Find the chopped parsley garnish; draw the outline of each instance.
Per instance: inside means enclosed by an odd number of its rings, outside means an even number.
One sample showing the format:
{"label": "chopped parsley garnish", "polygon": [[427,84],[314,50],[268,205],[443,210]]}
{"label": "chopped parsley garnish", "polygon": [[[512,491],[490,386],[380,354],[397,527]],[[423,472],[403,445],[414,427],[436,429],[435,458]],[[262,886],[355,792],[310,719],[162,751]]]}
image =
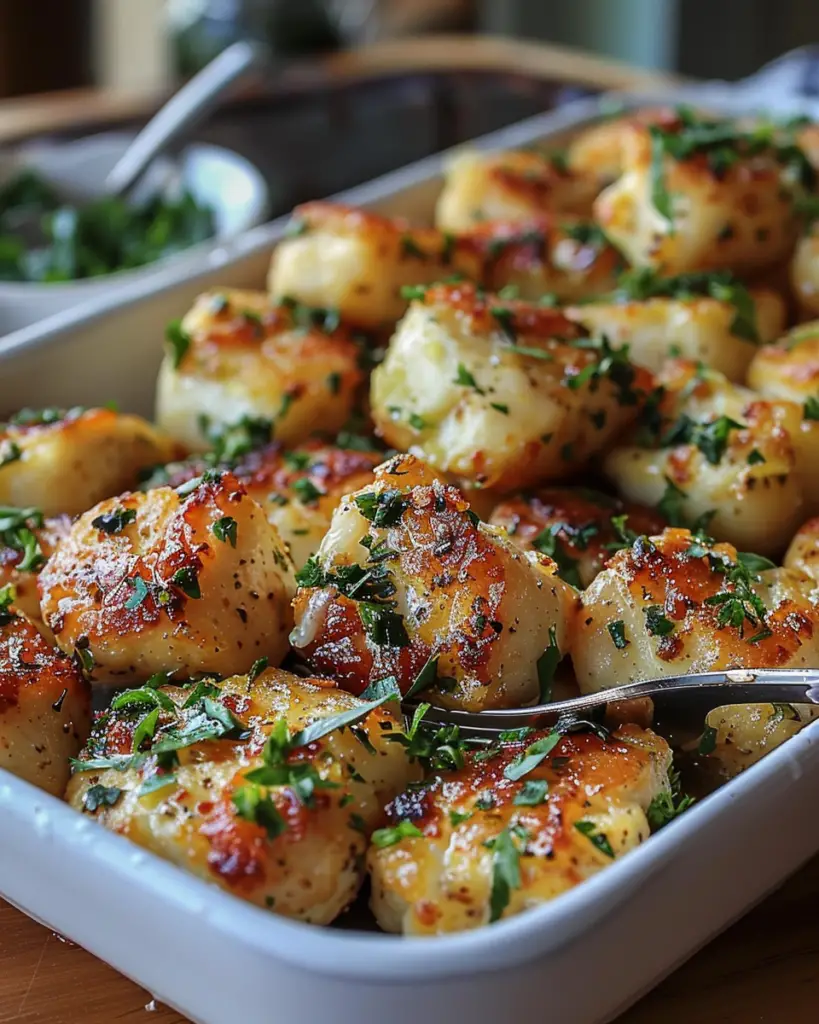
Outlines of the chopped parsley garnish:
{"label": "chopped parsley garnish", "polygon": [[535,549],[551,558],[557,563],[559,575],[568,583],[581,590],[582,584],[578,569],[579,562],[568,554],[562,541],[558,535],[567,524],[560,522],[551,525],[543,530],[533,539],[532,544]]}
{"label": "chopped parsley garnish", "polygon": [[638,538],[638,534],[636,533],[627,526],[628,514],[623,514],[612,516],[610,522],[612,528],[615,534],[616,540],[609,542],[604,545],[607,551],[613,552],[632,547],[634,543]]}
{"label": "chopped parsley garnish", "polygon": [[20,553],[22,557],[15,567],[18,571],[25,572],[35,571],[44,564],[45,558],[41,547],[34,531],[43,526],[43,516],[40,510],[32,507],[26,508],[17,508],[0,506],[0,544]]}
{"label": "chopped parsley garnish", "polygon": [[459,363],[457,369],[457,375],[453,382],[461,386],[468,387],[474,390],[481,395],[485,394],[484,390],[478,386],[475,378],[463,363]]}
{"label": "chopped parsley garnish", "polygon": [[520,868],[520,852],[510,829],[504,829],[498,836],[484,844],[492,850],[492,883],[490,897],[490,923],[499,920],[509,903],[512,889],[518,889],[521,883]]}
{"label": "chopped parsley garnish", "polygon": [[274,840],[286,830],[287,826],[270,795],[259,785],[247,782],[236,789],[232,796],[232,802],[238,816],[246,820],[257,824],[265,830],[269,839]]}
{"label": "chopped parsley garnish", "polygon": [[623,620],[617,620],[606,625],[611,639],[617,649],[621,650],[626,648],[630,642],[626,637],[625,632],[625,625]]}
{"label": "chopped parsley garnish", "polygon": [[4,467],[22,458],[22,451],[18,444],[14,441],[6,440],[0,446],[0,468]]}
{"label": "chopped parsley garnish", "polygon": [[237,543],[238,525],[235,519],[230,516],[223,516],[214,522],[212,526],[212,531],[217,540],[223,543],[229,543],[231,547],[235,548]]}
{"label": "chopped parsley garnish", "polygon": [[305,477],[295,480],[291,485],[291,490],[295,492],[300,501],[305,504],[315,504],[320,498],[325,496],[325,493],[315,486],[309,478]]}
{"label": "chopped parsley garnish", "polygon": [[489,310],[490,313],[496,321],[505,337],[514,344],[517,339],[517,334],[515,328],[515,318],[514,311],[507,307],[492,306]]}
{"label": "chopped parsley garnish", "polygon": [[681,793],[679,773],[670,768],[669,772],[670,788],[660,793],[652,799],[646,812],[647,818],[652,831],[657,831],[686,810],[695,802],[693,797]]}
{"label": "chopped parsley garnish", "polygon": [[700,755],[706,756],[714,752],[716,748],[716,743],[718,734],[716,729],[712,726],[706,725],[704,728],[699,740],[697,750]]}
{"label": "chopped parsley garnish", "polygon": [[551,701],[554,676],[562,657],[557,641],[555,626],[549,626],[549,644],[545,651],[539,657],[537,663],[537,671],[539,687],[539,698],[542,704]]}
{"label": "chopped parsley garnish", "polygon": [[411,412],[408,417],[408,422],[413,429],[420,431],[426,429],[426,421],[419,415],[417,413]]}
{"label": "chopped parsley garnish", "polygon": [[417,838],[423,835],[420,829],[411,821],[403,820],[397,826],[378,829],[372,833],[371,841],[378,850],[395,845],[406,838]]}
{"label": "chopped parsley garnish", "polygon": [[122,794],[122,790],[117,787],[107,787],[100,784],[92,785],[85,793],[83,799],[83,808],[90,813],[94,813],[100,807],[107,806],[114,807],[119,800]]}
{"label": "chopped parsley garnish", "polygon": [[7,584],[0,588],[0,626],[6,626],[18,616],[9,609],[15,597],[15,589],[12,584]]}
{"label": "chopped parsley garnish", "polygon": [[687,497],[686,493],[682,490],[670,479],[666,477],[666,489],[656,508],[671,526],[684,526],[684,517],[682,511],[684,503]]}
{"label": "chopped parsley garnish", "polygon": [[608,240],[602,228],[593,221],[573,223],[564,223],[560,226],[563,233],[569,238],[584,246],[589,246],[598,250],[605,248],[608,244]]}
{"label": "chopped parsley garnish", "polygon": [[492,408],[504,415],[509,415],[509,407],[507,404],[492,402],[490,404],[491,408]]}
{"label": "chopped parsley garnish", "polygon": [[285,296],[280,299],[280,305],[289,312],[293,326],[302,331],[317,329],[327,334],[331,334],[339,328],[341,320],[338,309],[327,307],[313,307],[300,302],[290,296]]}
{"label": "chopped parsley garnish", "polygon": [[401,237],[400,242],[401,246],[402,256],[424,260],[428,258],[427,253],[422,249],[418,245],[414,240],[411,235],[406,234]]}
{"label": "chopped parsley garnish", "polygon": [[582,834],[587,837],[590,841],[601,853],[610,858],[614,858],[615,855],[607,836],[603,833],[597,830],[597,825],[592,821],[586,819],[582,819],[574,823],[574,827]]}
{"label": "chopped parsley garnish", "polygon": [[214,462],[229,465],[234,463],[242,456],[269,443],[273,436],[273,422],[266,418],[245,416],[235,423],[221,426],[208,433],[208,439],[213,446],[212,458]]}
{"label": "chopped parsley garnish", "polygon": [[96,529],[109,535],[117,534],[123,530],[126,525],[133,523],[136,519],[136,510],[134,509],[120,507],[112,512],[102,514],[93,519],[91,525]]}
{"label": "chopped parsley garnish", "polygon": [[457,827],[468,820],[472,817],[472,811],[467,811],[463,812],[455,810],[451,810],[449,813],[449,821],[453,828]]}
{"label": "chopped parsley garnish", "polygon": [[639,396],[632,386],[637,372],[629,359],[629,345],[614,348],[605,335],[598,338],[581,338],[572,342],[573,347],[596,352],[597,361],[589,362],[577,372],[564,378],[565,385],[575,391],[587,385],[590,392],[596,392],[602,380],[609,380],[617,390],[617,400],[620,405],[635,405]]}
{"label": "chopped parsley garnish", "polygon": [[269,662],[268,656],[263,656],[255,661],[251,667],[247,675],[248,685],[252,684],[258,677],[262,673],[267,669]]}
{"label": "chopped parsley garnish", "polygon": [[191,344],[191,335],[182,328],[181,320],[175,319],[167,325],[165,334],[166,340],[169,344],[171,363],[173,369],[175,370],[179,368]]}
{"label": "chopped parsley garnish", "polygon": [[434,685],[437,678],[438,655],[432,655],[427,661],[418,673],[409,689],[407,691],[405,696],[408,700]]}
{"label": "chopped parsley garnish", "polygon": [[663,607],[659,605],[652,605],[645,609],[647,631],[650,635],[663,637],[668,635],[674,631],[675,627],[675,623],[665,616]]}
{"label": "chopped parsley garnish", "polygon": [[753,590],[752,584],[759,581],[758,573],[772,567],[773,563],[766,559],[750,553],[739,553],[737,563],[725,562],[722,568],[725,574],[725,587],[720,592],[705,599],[705,604],[718,608],[717,623],[719,628],[730,627],[738,629],[742,638],[746,620],[753,626],[766,626],[766,609],[763,601]]}
{"label": "chopped parsley garnish", "polygon": [[525,782],[523,786],[515,796],[512,802],[518,806],[537,806],[544,803],[548,794],[548,781],[539,779],[530,779]]}
{"label": "chopped parsley garnish", "polygon": [[201,599],[201,591],[198,578],[197,570],[189,566],[178,569],[172,576],[170,582],[181,590],[191,599]]}
{"label": "chopped parsley garnish", "polygon": [[523,752],[508,765],[504,771],[504,776],[511,781],[517,781],[538,766],[562,739],[562,734],[554,729],[546,736],[529,745]]}
{"label": "chopped parsley garnish", "polygon": [[819,398],[813,396],[809,396],[803,406],[803,419],[810,420],[819,420]]}
{"label": "chopped parsley garnish", "polygon": [[749,454],[747,460],[748,465],[764,464],[766,461],[765,457],[758,449],[754,448]]}
{"label": "chopped parsley garnish", "polygon": [[332,372],[327,377],[327,383],[328,389],[333,395],[337,395],[340,390],[342,378],[340,373],[336,372]]}
{"label": "chopped parsley garnish", "polygon": [[355,502],[362,515],[378,528],[393,526],[400,522],[404,512],[410,506],[410,501],[397,489],[389,489],[379,492],[370,491],[355,496]]}
{"label": "chopped parsley garnish", "polygon": [[726,451],[731,430],[744,430],[747,425],[723,415],[712,421],[705,423],[697,423],[684,413],[661,440],[662,447],[672,447],[683,444],[694,444],[712,465],[719,465]]}
{"label": "chopped parsley garnish", "polygon": [[361,601],[358,605],[358,613],[368,637],[376,646],[407,647],[410,642],[402,616],[387,605]]}
{"label": "chopped parsley garnish", "polygon": [[655,298],[668,298],[685,301],[701,297],[709,297],[734,307],[734,317],[730,326],[730,332],[741,339],[757,344],[760,340],[754,300],[746,285],[733,275],[732,271],[694,272],[664,278],[651,268],[643,267],[628,271],[620,276],[613,298],[618,301],[644,301]]}

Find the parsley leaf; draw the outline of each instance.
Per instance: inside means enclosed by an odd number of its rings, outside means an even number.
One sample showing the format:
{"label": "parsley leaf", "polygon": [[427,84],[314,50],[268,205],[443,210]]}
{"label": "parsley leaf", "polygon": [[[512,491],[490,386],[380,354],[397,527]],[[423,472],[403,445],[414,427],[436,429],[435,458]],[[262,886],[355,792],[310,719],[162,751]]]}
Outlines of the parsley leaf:
{"label": "parsley leaf", "polygon": [[484,844],[492,849],[492,884],[490,896],[490,923],[500,919],[510,900],[511,890],[519,888],[521,883],[519,860],[520,853],[510,830],[505,828],[498,836]]}
{"label": "parsley leaf", "polygon": [[587,819],[582,819],[574,823],[574,827],[591,841],[594,846],[607,857],[614,858],[615,855],[607,836],[603,833],[599,832],[595,823]]}
{"label": "parsley leaf", "polygon": [[378,849],[386,848],[394,845],[406,838],[415,838],[423,835],[422,831],[411,821],[404,820],[399,822],[397,826],[378,829],[372,833],[371,840],[374,846]]}

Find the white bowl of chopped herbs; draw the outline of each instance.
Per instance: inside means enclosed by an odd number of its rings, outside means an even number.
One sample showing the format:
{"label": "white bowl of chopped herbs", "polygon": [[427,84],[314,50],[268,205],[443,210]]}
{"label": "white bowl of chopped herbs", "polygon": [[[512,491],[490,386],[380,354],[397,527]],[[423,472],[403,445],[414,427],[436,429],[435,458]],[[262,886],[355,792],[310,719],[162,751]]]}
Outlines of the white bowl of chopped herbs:
{"label": "white bowl of chopped herbs", "polygon": [[[215,145],[191,144],[178,157],[157,159],[127,201],[102,195],[103,179],[127,147],[130,135],[107,133],[65,143],[38,143],[20,150],[0,168],[0,335],[132,280],[134,274],[160,273],[165,262],[198,254],[265,220],[269,202],[268,188],[260,172],[240,155]],[[26,224],[41,225],[34,235]]]}

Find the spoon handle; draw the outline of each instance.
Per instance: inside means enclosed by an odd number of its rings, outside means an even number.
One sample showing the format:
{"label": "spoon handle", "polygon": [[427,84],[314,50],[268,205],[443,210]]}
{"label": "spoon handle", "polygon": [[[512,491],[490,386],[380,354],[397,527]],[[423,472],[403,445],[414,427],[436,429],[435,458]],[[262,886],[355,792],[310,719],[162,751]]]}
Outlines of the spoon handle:
{"label": "spoon handle", "polygon": [[106,177],[103,188],[107,195],[120,196],[129,191],[155,157],[159,154],[185,130],[190,128],[215,107],[227,87],[258,63],[264,51],[262,47],[252,42],[243,41],[232,44],[187,82],[158,112],[138,134]]}
{"label": "spoon handle", "polygon": [[[702,714],[721,706],[753,703],[819,704],[819,669],[756,669],[704,673],[650,680],[626,685],[563,701],[529,707],[475,713],[431,707],[425,716],[425,721],[451,725],[457,724],[464,735],[491,737],[501,731],[524,727],[545,728],[555,724],[563,716],[587,717],[613,703],[651,698],[656,712],[664,716]],[[410,716],[413,709],[408,705]]]}

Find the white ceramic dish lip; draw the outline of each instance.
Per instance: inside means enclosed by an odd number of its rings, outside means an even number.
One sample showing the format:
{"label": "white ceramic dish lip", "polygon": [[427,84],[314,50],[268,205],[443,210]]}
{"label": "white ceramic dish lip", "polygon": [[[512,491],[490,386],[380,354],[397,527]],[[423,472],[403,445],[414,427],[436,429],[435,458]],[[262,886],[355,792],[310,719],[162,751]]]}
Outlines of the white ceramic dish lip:
{"label": "white ceramic dish lip", "polygon": [[[212,237],[146,266],[116,271],[103,277],[45,284],[37,282],[0,282],[0,301],[30,299],[43,295],[55,300],[76,302],[89,294],[120,287],[163,270],[169,265],[207,254],[230,238],[238,236],[264,221],[270,207],[270,193],[264,177],[253,163],[232,149],[208,143],[191,142],[184,147],[175,159],[161,155],[150,166],[135,194],[143,195],[163,186],[179,184],[189,188],[200,199],[210,202],[215,212],[215,232]],[[67,142],[48,141],[29,143],[0,161],[0,177],[4,180],[20,170],[32,168],[53,183],[81,196],[92,198],[99,194],[105,175],[133,137],[133,133],[103,132]],[[238,191],[238,200],[232,200],[222,186],[229,179]]]}
{"label": "white ceramic dish lip", "polygon": [[427,982],[466,976],[478,972],[501,971],[540,959],[568,945],[635,896],[647,879],[660,870],[673,870],[675,857],[691,853],[691,843],[703,843],[704,832],[730,828],[732,819],[745,820],[755,804],[763,802],[763,789],[781,786],[784,775],[802,776],[807,757],[817,757],[819,731],[815,722],[732,781],[693,806],[687,813],[611,866],[548,903],[475,931],[425,938],[411,938],[325,928],[286,919],[254,907],[150,853],[81,816],[69,806],[0,769],[0,807],[6,826],[42,832],[42,818],[49,818],[48,831],[70,850],[81,846],[80,856],[99,872],[100,884],[148,887],[160,894],[170,910],[206,912],[207,924],[241,948],[285,962],[290,966],[350,981],[410,982],[421,977]]}

